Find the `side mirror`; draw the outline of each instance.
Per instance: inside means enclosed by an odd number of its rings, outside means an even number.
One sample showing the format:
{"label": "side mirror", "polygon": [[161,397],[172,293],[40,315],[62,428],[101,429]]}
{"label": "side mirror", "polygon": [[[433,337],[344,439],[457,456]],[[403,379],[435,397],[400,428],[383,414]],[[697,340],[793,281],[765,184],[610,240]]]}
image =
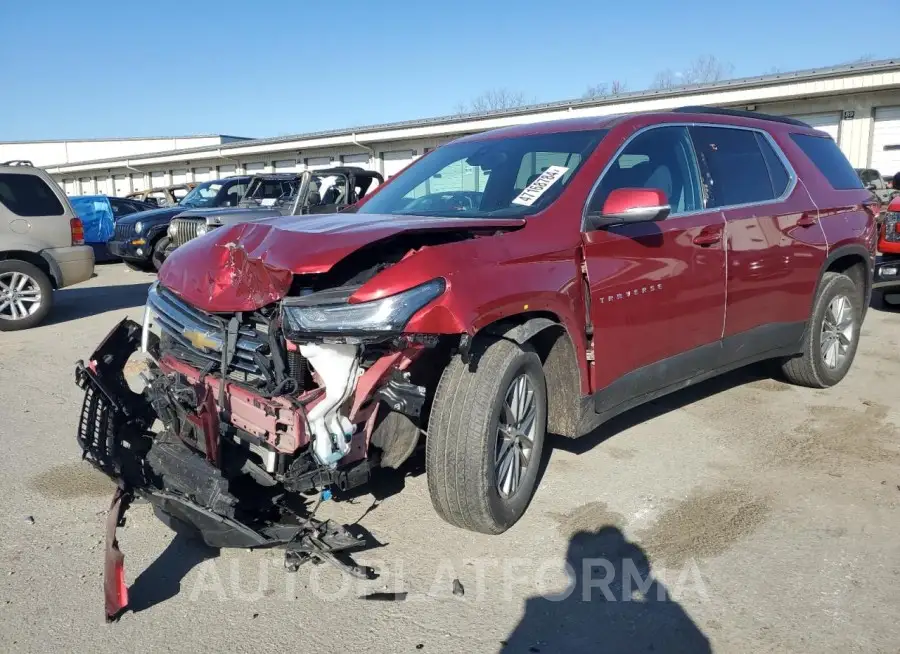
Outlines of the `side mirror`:
{"label": "side mirror", "polygon": [[900,196],[896,196],[888,203],[887,211],[892,212],[896,212],[900,213]]}
{"label": "side mirror", "polygon": [[591,229],[598,229],[611,225],[658,221],[664,220],[669,214],[671,210],[666,194],[661,189],[627,188],[620,188],[612,191],[607,198],[601,212],[589,213],[587,218]]}

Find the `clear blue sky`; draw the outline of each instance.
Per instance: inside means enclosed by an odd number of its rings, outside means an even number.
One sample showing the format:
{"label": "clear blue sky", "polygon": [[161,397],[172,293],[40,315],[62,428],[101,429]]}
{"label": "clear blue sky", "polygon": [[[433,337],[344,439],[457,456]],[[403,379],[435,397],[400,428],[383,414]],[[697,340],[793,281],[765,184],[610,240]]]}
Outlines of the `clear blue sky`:
{"label": "clear blue sky", "polygon": [[646,87],[660,68],[683,69],[698,55],[711,54],[734,65],[734,76],[756,75],[776,68],[786,71],[844,63],[864,55],[879,59],[900,55],[900,41],[890,38],[883,16],[898,20],[896,0],[879,0],[857,4],[827,0],[756,0],[732,3],[721,0],[643,0],[636,2],[589,0],[425,0],[335,1],[284,0],[199,2],[191,0],[0,0],[0,140],[16,140],[222,133],[249,136],[271,136],[448,114],[485,90],[504,87],[541,102],[579,97],[588,85],[620,79],[633,91]]}

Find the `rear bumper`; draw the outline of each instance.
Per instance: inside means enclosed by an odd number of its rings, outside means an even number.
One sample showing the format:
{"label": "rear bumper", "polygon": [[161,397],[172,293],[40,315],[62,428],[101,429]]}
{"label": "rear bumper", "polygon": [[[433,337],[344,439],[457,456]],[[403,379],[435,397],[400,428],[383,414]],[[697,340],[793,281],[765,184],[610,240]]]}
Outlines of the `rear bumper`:
{"label": "rear bumper", "polygon": [[61,288],[73,285],[90,279],[93,274],[95,261],[93,249],[90,245],[75,246],[49,249],[43,251],[42,255],[55,263],[58,272],[57,287]]}

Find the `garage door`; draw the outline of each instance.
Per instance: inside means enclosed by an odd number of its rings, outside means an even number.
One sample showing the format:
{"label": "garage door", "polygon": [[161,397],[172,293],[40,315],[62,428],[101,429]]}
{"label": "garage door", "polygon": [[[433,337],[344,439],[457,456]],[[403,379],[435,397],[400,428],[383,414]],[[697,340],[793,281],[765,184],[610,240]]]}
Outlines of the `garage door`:
{"label": "garage door", "polygon": [[128,194],[130,191],[127,175],[117,175],[113,177],[114,187],[114,195],[118,197],[123,197]]}
{"label": "garage door", "polygon": [[194,181],[199,182],[203,182],[212,180],[211,174],[212,175],[210,167],[199,167],[194,169]]}
{"label": "garage door", "polygon": [[131,183],[133,191],[139,191],[148,188],[144,180],[145,180],[144,174],[141,173],[131,174]]}
{"label": "garage door", "polygon": [[344,165],[357,166],[365,168],[369,168],[369,160],[370,158],[368,154],[354,154],[342,156]]}
{"label": "garage door", "polygon": [[167,174],[165,171],[157,171],[155,172],[151,172],[150,179],[151,187],[154,188],[166,186],[166,182]]}
{"label": "garage door", "polygon": [[838,113],[819,113],[817,114],[791,115],[791,117],[806,123],[814,128],[827,133],[833,140],[838,141],[839,128],[841,115]]}
{"label": "garage door", "polygon": [[78,195],[77,183],[75,179],[64,179],[62,185],[65,193],[69,196],[73,196]]}
{"label": "garage door", "polygon": [[218,177],[219,179],[235,175],[236,173],[236,165],[222,165],[218,167]]}
{"label": "garage door", "polygon": [[172,172],[172,184],[183,184],[187,182],[187,169],[174,169]]}
{"label": "garage door", "polygon": [[330,167],[332,164],[330,157],[312,157],[306,159],[306,163],[307,169],[313,170],[318,169]]}
{"label": "garage door", "polygon": [[875,112],[872,146],[871,167],[876,169],[883,175],[892,176],[900,171],[900,107],[878,107]]}
{"label": "garage door", "polygon": [[244,167],[247,174],[250,175],[260,174],[260,173],[264,172],[265,167],[265,163],[261,162],[252,162],[250,163],[246,163]]}
{"label": "garage door", "polygon": [[403,150],[401,151],[390,151],[382,153],[383,165],[383,175],[386,180],[407,166],[414,158],[414,150]]}
{"label": "garage door", "polygon": [[297,161],[293,159],[289,160],[280,160],[274,162],[274,171],[277,173],[287,173],[296,171],[297,167]]}
{"label": "garage door", "polygon": [[93,178],[80,178],[80,195],[91,195],[96,193],[95,189],[94,182]]}

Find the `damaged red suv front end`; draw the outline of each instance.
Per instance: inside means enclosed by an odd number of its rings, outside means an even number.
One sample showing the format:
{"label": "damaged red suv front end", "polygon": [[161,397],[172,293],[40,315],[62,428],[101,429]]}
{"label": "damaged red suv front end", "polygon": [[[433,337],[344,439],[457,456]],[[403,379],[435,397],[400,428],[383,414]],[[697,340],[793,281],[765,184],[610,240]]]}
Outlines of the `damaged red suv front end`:
{"label": "damaged red suv front end", "polygon": [[[400,287],[369,284],[377,274],[427,248],[519,228],[523,221],[512,219],[471,221],[337,215],[238,225],[181,248],[168,260],[150,289],[142,324],[125,319],[77,371],[78,384],[87,391],[78,436],[86,458],[121,484],[111,520],[117,523],[134,493],[149,499],[159,517],[175,529],[189,528],[213,547],[287,546],[286,563],[292,569],[308,558],[327,560],[360,577],[370,573],[336,554],[365,544],[342,526],[316,521],[306,510],[306,497],[322,490],[345,491],[367,482],[374,466],[398,467],[416,450],[427,385],[433,384],[441,366],[416,364],[426,350],[442,357],[466,344],[465,330],[441,302],[449,282],[423,266]],[[107,615],[115,615],[128,603],[121,590],[121,555],[113,542],[108,546]],[[149,360],[141,392],[132,391],[124,372],[127,360],[141,350]],[[328,234],[344,222],[340,240]]]}

